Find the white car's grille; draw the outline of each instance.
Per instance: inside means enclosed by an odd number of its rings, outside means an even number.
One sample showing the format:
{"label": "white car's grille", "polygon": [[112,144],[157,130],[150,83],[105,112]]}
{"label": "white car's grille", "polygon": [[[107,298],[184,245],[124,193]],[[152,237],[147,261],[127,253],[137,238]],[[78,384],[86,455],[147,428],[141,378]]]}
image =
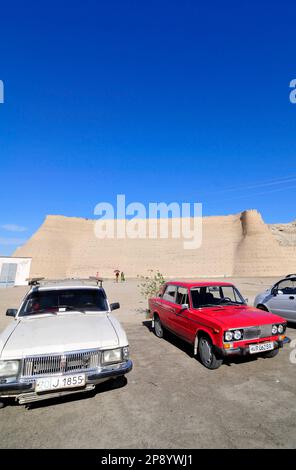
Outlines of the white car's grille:
{"label": "white car's grille", "polygon": [[100,364],[100,351],[96,350],[89,350],[91,351],[73,352],[63,354],[26,357],[23,362],[22,377],[48,376],[61,373],[82,372],[92,370],[98,368]]}
{"label": "white car's grille", "polygon": [[260,338],[264,338],[270,336],[272,336],[272,326],[273,325],[270,324],[266,325],[258,326],[254,327],[250,327],[244,328],[244,340],[248,340]]}

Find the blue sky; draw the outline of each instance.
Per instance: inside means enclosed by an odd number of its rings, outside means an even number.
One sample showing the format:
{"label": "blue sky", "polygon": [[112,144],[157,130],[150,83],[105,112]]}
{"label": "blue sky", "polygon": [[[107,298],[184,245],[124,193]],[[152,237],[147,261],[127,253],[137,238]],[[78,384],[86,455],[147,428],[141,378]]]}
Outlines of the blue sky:
{"label": "blue sky", "polygon": [[5,103],[0,105],[0,158],[1,168],[0,253],[8,254],[39,227],[46,214],[93,217],[94,205],[103,201],[114,203],[118,193],[126,194],[127,202],[171,201],[202,202],[204,215],[213,215],[235,213],[248,208],[258,208],[267,223],[295,221],[296,177],[296,105],[289,102],[289,82],[296,77],[295,32],[296,4],[291,1],[161,1],[86,1],[17,2],[13,1],[1,3],[0,54],[0,79],[4,81]]}

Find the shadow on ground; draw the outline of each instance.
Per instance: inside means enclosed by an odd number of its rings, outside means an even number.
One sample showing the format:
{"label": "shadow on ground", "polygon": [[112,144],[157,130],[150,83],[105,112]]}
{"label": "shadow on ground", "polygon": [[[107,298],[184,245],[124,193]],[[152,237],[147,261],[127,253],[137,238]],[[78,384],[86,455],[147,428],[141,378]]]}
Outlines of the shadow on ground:
{"label": "shadow on ground", "polygon": [[[186,353],[190,358],[194,358],[193,350],[193,346],[175,335],[166,329],[163,339],[167,341],[174,346]],[[259,354],[255,356],[253,355],[244,356],[246,357],[240,356],[232,356],[234,357],[224,359],[223,364],[229,367],[233,364],[245,364],[256,361],[260,358],[269,359]],[[150,332],[154,334],[154,330],[153,330],[151,321],[143,321],[142,323],[144,327],[146,327]],[[196,358],[199,362],[199,357],[197,354]],[[296,330],[296,324],[295,327]]]}
{"label": "shadow on ground", "polygon": [[24,406],[26,409],[31,410],[49,407],[53,405],[62,405],[68,403],[75,402],[94,397],[97,395],[103,394],[107,392],[110,393],[110,391],[125,387],[127,384],[127,380],[125,376],[121,376],[115,379],[112,379],[97,385],[93,390],[86,392],[79,392],[68,395],[63,396],[54,398],[50,398],[40,401],[33,402],[29,404],[24,405],[20,405],[13,399],[5,399],[5,406]]}

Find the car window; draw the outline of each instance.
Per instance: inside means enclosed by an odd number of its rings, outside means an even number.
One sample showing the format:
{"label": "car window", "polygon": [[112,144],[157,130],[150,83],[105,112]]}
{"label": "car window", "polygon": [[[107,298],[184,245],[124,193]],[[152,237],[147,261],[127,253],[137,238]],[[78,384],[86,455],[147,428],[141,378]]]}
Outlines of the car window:
{"label": "car window", "polygon": [[278,290],[284,291],[282,292],[287,295],[296,294],[296,280],[288,279],[286,279],[278,284]]}
{"label": "car window", "polygon": [[38,291],[30,293],[25,301],[20,312],[20,316],[30,315],[57,311],[61,308],[67,310],[91,310],[104,311],[108,310],[105,292],[101,289],[61,289],[59,290]]}
{"label": "car window", "polygon": [[163,299],[167,301],[175,303],[177,288],[177,286],[173,285],[168,285],[165,290],[165,291],[163,295]]}
{"label": "car window", "polygon": [[195,287],[191,289],[191,295],[193,308],[209,307],[217,305],[221,306],[229,304],[238,304],[242,305],[245,303],[244,300],[238,291],[234,286],[218,286],[209,286]]}
{"label": "car window", "polygon": [[206,293],[212,294],[211,295],[215,298],[219,299],[221,298],[221,294],[220,287],[218,286],[209,286],[207,287],[206,288]]}
{"label": "car window", "polygon": [[201,302],[201,288],[196,287],[192,289],[191,290],[191,294],[192,304],[194,308],[199,308],[199,306]]}
{"label": "car window", "polygon": [[235,290],[232,286],[224,286],[220,288],[221,290],[221,297],[228,298],[233,302],[240,302],[241,299],[239,299]]}
{"label": "car window", "polygon": [[183,287],[178,287],[177,291],[176,302],[176,303],[181,305],[185,304],[189,304],[188,297],[188,289]]}

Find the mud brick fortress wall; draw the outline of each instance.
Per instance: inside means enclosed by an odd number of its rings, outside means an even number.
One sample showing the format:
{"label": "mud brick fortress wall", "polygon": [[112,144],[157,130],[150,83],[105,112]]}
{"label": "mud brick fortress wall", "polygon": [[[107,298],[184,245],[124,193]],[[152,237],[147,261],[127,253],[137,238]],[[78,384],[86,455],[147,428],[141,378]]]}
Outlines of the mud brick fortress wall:
{"label": "mud brick fortress wall", "polygon": [[[98,272],[104,277],[112,277],[114,269],[122,269],[128,277],[135,277],[139,274],[146,274],[148,269],[158,269],[167,277],[247,276],[278,276],[296,271],[296,223],[267,226],[258,211],[250,210],[235,215],[203,217],[203,240],[200,249],[184,250],[183,240],[170,238],[166,239],[98,239],[95,235],[95,220],[49,215],[39,229],[28,241],[25,245],[16,250],[14,256],[32,257],[31,276],[40,276],[50,278],[77,277],[87,277]],[[158,225],[159,221],[153,221]]]}

